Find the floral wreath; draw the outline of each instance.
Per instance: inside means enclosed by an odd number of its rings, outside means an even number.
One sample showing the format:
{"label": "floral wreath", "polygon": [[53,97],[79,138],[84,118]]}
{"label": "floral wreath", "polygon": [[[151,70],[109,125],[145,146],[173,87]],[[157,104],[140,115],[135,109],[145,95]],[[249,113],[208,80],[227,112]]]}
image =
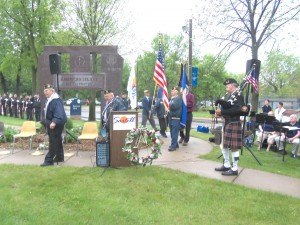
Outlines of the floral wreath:
{"label": "floral wreath", "polygon": [[[124,148],[123,146],[122,151],[128,154],[126,157],[132,164],[137,165],[141,165],[146,166],[146,164],[150,164],[151,165],[153,160],[158,158],[158,155],[161,154],[161,143],[154,130],[150,131],[146,128],[142,127],[140,128],[134,128],[126,135]],[[151,149],[151,153],[145,157],[139,157],[139,153],[138,151],[143,148],[148,148],[150,147]]]}

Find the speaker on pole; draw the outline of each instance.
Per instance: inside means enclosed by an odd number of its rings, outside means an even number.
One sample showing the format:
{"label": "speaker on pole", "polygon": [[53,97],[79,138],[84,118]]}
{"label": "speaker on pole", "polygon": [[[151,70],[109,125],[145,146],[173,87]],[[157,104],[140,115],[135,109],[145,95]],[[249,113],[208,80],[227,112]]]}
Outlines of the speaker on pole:
{"label": "speaker on pole", "polygon": [[61,58],[60,54],[53,54],[49,55],[50,70],[51,74],[60,74],[61,72]]}
{"label": "speaker on pole", "polygon": [[256,59],[250,59],[252,60],[247,60],[246,67],[246,73],[247,75],[252,68],[255,63],[255,76],[257,79],[258,80],[260,72],[260,69],[261,61]]}

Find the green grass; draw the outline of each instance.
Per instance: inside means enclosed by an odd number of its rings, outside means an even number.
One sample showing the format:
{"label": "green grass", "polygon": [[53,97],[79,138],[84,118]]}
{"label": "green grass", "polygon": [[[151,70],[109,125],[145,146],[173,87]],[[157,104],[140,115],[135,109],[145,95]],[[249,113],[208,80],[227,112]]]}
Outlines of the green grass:
{"label": "green grass", "polygon": [[261,191],[227,183],[204,178],[194,175],[153,166],[143,167],[134,167],[123,169],[108,169],[103,173],[103,168],[89,168],[57,167],[43,168],[35,166],[0,165],[0,185],[1,189],[0,202],[0,212],[1,224],[28,224],[32,225],[63,224],[119,224],[161,224],[165,225],[184,224],[260,224],[264,225],[299,224],[300,218],[299,199],[273,193]]}
{"label": "green grass", "polygon": [[[257,151],[257,146],[255,145],[250,149],[262,164],[262,166],[258,164],[258,163],[252,155],[248,149],[244,148],[242,156],[240,154],[239,166],[249,168],[260,170],[274,173],[293,177],[300,178],[300,162],[299,158],[295,159],[290,157],[289,154],[285,156],[284,162],[282,155],[276,152],[271,151],[267,152],[263,148],[261,151]],[[220,146],[215,146],[211,152],[205,155],[201,156],[201,158],[214,161],[218,161],[222,163],[223,158],[217,158],[221,155]],[[204,134],[193,130],[191,133],[192,136],[205,140],[209,140],[207,139],[214,136],[211,134]],[[291,151],[291,145],[287,145],[287,152],[290,153]]]}

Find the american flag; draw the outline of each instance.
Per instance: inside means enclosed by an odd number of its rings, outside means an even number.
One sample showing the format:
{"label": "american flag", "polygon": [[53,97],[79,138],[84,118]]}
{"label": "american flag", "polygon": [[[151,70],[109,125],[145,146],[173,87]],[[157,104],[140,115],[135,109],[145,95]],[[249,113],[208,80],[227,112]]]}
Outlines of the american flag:
{"label": "american flag", "polygon": [[252,85],[255,92],[256,93],[258,93],[258,79],[255,68],[254,66],[253,72],[252,70],[247,76],[246,79],[248,83]]}
{"label": "american flag", "polygon": [[169,103],[168,96],[167,83],[166,76],[164,70],[163,60],[162,49],[161,44],[159,44],[159,49],[157,57],[156,64],[155,62],[154,74],[153,78],[156,84],[157,85],[163,89],[162,97],[163,103],[167,111],[168,109],[169,111]]}

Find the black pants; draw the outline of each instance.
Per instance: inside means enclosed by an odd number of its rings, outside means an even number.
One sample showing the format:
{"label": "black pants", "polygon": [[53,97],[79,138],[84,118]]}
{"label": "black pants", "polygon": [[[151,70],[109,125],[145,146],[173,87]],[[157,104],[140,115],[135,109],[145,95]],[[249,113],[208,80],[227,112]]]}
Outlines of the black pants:
{"label": "black pants", "polygon": [[[183,140],[186,144],[187,143],[189,142],[190,134],[191,124],[193,119],[193,115],[192,112],[188,112],[187,114],[187,118],[186,125],[185,129],[183,129],[180,130],[180,136]],[[184,130],[185,130],[185,134],[184,135]]]}
{"label": "black pants", "polygon": [[166,118],[159,118],[158,121],[159,119],[160,133],[162,135],[166,135],[166,130],[167,126],[166,122]]}
{"label": "black pants", "polygon": [[[45,158],[45,162],[48,163],[52,163],[58,161],[64,161],[64,153],[62,141],[62,133],[64,126],[65,125],[56,125],[55,129],[50,129],[49,126],[47,127],[49,138],[49,151],[46,156]],[[55,161],[54,159],[55,156]]]}
{"label": "black pants", "polygon": [[37,122],[40,121],[41,118],[40,117],[41,111],[39,110],[35,110],[35,118]]}

